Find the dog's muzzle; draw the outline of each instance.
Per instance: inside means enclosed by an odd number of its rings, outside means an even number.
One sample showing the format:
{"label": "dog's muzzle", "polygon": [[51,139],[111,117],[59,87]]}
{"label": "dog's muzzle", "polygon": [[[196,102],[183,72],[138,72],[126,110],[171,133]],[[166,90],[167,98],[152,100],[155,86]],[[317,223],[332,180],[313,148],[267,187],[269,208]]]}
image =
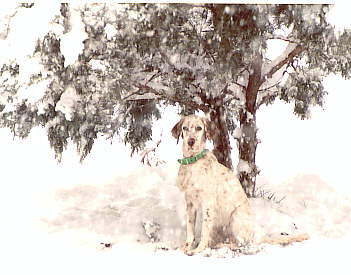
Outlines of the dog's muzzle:
{"label": "dog's muzzle", "polygon": [[195,139],[194,138],[190,138],[187,143],[188,143],[188,144],[191,148],[195,143]]}

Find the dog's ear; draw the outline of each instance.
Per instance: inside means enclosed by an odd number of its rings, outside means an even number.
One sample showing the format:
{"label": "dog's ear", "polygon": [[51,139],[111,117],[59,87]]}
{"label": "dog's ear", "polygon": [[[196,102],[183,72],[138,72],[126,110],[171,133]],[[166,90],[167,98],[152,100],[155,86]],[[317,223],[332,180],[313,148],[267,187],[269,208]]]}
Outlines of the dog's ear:
{"label": "dog's ear", "polygon": [[213,140],[215,137],[217,133],[217,129],[215,124],[214,122],[207,119],[208,118],[203,118],[203,122],[205,126],[206,139],[207,138],[209,140]]}
{"label": "dog's ear", "polygon": [[182,133],[182,126],[185,118],[183,117],[182,117],[179,122],[175,125],[171,131],[173,137],[177,139],[177,144],[178,144],[180,136]]}

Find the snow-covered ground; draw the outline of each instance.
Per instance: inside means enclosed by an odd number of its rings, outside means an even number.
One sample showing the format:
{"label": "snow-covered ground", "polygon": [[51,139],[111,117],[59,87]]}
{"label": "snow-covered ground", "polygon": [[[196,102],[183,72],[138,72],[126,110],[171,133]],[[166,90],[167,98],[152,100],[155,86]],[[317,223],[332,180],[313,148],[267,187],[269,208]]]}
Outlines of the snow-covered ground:
{"label": "snow-covered ground", "polygon": [[[248,274],[350,274],[349,259],[351,240],[350,224],[351,190],[349,167],[351,153],[349,123],[351,94],[349,90],[350,83],[332,75],[324,84],[329,92],[324,109],[316,108],[312,110],[312,121],[301,121],[292,115],[292,107],[278,102],[273,106],[261,107],[258,114],[259,138],[263,141],[258,147],[257,162],[262,171],[257,183],[265,197],[249,200],[257,215],[257,236],[263,236],[285,233],[289,234],[310,233],[310,240],[285,247],[262,245],[259,254],[234,257],[224,251],[215,252],[212,257],[194,256],[185,256],[179,249],[185,238],[185,215],[182,197],[175,183],[178,165],[175,160],[180,157],[181,149],[170,136],[170,130],[179,118],[170,110],[165,111],[164,119],[155,124],[154,138],[156,143],[162,133],[163,140],[156,153],[168,163],[158,167],[148,167],[140,163],[140,157],[129,158],[130,150],[122,145],[99,139],[84,162],[80,164],[73,145],[64,153],[62,163],[57,165],[43,129],[34,129],[27,140],[13,139],[7,129],[0,129],[0,274],[7,274],[166,274],[212,274],[244,272]],[[26,60],[26,55],[32,51],[27,42],[43,35],[48,26],[38,23],[28,28],[39,33],[28,32],[20,21],[11,30],[6,45],[0,45],[16,54],[19,61]],[[340,8],[334,15],[334,20],[342,19]],[[70,59],[74,59],[81,49],[77,48]],[[233,160],[235,164],[237,151],[233,149]],[[4,54],[1,60],[12,57]],[[26,32],[29,37],[17,34]],[[49,17],[54,14],[44,13]]]}
{"label": "snow-covered ground", "polygon": [[[139,156],[129,158],[130,150],[122,145],[99,139],[83,164],[79,164],[73,144],[64,154],[62,163],[57,165],[43,129],[35,129],[27,140],[13,140],[7,129],[0,129],[1,139],[0,234],[1,274],[19,274],[33,272],[37,274],[94,274],[100,272],[136,274],[140,272],[149,274],[201,272],[205,273],[242,271],[251,274],[259,272],[265,274],[309,274],[325,274],[330,271],[339,274],[348,274],[349,248],[351,244],[350,221],[351,200],[350,191],[350,180],[346,170],[350,147],[347,142],[348,131],[344,126],[349,116],[348,108],[340,108],[336,114],[333,110],[342,103],[336,100],[337,96],[348,96],[346,91],[333,91],[327,98],[325,110],[314,109],[312,121],[301,121],[292,115],[290,106],[279,103],[261,110],[258,116],[262,142],[259,146],[257,158],[262,171],[258,181],[261,191],[267,191],[264,197],[249,200],[257,215],[257,236],[262,236],[286,233],[291,234],[310,233],[310,240],[285,247],[261,245],[262,251],[254,255],[242,255],[236,258],[224,251],[213,253],[212,257],[194,256],[185,256],[179,249],[185,239],[185,210],[181,195],[175,183],[178,165],[175,160],[180,156],[181,149],[170,136],[170,130],[179,118],[170,111],[166,111],[164,120],[156,123],[155,142],[162,131],[163,140],[156,153],[168,163],[157,167],[149,167],[141,164]],[[332,133],[333,123],[338,131]],[[335,143],[328,143],[329,139],[339,141]],[[236,153],[233,149],[234,162]]]}

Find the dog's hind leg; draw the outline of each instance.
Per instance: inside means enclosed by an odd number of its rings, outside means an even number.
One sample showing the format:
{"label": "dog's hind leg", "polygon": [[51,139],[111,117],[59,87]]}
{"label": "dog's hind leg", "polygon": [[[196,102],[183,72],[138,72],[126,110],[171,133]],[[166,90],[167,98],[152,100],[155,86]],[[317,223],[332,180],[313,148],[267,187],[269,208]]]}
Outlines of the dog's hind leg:
{"label": "dog's hind leg", "polygon": [[240,246],[242,245],[246,245],[254,241],[254,215],[249,207],[245,207],[239,206],[232,213],[232,227],[233,233],[235,237],[235,243]]}

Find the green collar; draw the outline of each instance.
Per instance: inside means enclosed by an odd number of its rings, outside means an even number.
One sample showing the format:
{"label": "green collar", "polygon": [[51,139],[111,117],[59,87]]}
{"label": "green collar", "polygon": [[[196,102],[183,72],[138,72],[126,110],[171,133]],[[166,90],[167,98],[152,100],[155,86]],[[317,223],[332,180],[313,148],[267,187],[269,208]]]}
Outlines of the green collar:
{"label": "green collar", "polygon": [[188,158],[178,159],[178,162],[182,164],[190,164],[195,162],[199,159],[204,156],[207,150],[208,149],[204,149],[202,152],[197,155],[193,157]]}

